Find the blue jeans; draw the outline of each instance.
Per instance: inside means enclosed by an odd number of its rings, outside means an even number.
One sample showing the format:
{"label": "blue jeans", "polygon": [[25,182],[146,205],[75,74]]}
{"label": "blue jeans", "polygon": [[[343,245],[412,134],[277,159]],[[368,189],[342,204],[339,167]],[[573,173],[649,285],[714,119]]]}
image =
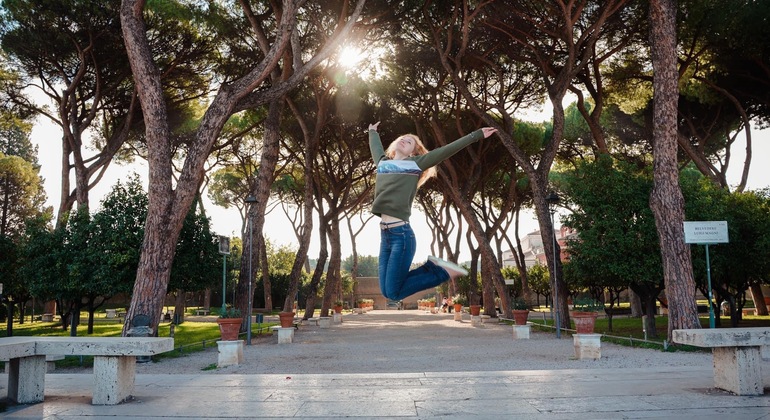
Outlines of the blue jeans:
{"label": "blue jeans", "polygon": [[379,258],[379,278],[381,291],[386,298],[393,300],[401,300],[415,293],[438,286],[449,279],[449,275],[447,271],[429,261],[417,268],[410,271],[410,267],[416,250],[416,241],[414,232],[408,223],[397,227],[381,230],[381,244]]}

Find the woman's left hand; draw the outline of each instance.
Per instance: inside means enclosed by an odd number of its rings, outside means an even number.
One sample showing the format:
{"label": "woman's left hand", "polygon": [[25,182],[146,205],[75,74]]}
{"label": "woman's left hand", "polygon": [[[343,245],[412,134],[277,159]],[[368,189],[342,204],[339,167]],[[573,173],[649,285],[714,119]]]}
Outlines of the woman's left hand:
{"label": "woman's left hand", "polygon": [[497,130],[496,128],[488,127],[483,127],[482,130],[485,139],[486,138],[497,132]]}

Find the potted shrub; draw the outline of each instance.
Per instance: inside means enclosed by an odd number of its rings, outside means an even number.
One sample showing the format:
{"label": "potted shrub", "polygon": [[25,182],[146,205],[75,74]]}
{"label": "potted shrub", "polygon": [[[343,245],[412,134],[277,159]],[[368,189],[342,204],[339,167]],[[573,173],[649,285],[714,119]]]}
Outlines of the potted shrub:
{"label": "potted shrub", "polygon": [[340,300],[336,300],[334,303],[333,310],[334,308],[335,313],[341,313],[343,308],[343,302]]}
{"label": "potted shrub", "polygon": [[432,312],[435,307],[436,303],[436,297],[434,296],[426,299],[425,300],[427,310]]}
{"label": "potted shrub", "polygon": [[575,329],[578,334],[589,334],[594,332],[595,321],[598,315],[598,311],[604,309],[604,305],[602,303],[590,298],[577,298],[574,303],[573,310],[570,315],[575,325]]}
{"label": "potted shrub", "polygon": [[294,326],[294,317],[295,313],[293,312],[288,312],[284,311],[279,313],[279,318],[281,327],[286,328],[290,328]]}
{"label": "potted shrub", "polygon": [[460,294],[456,294],[452,299],[454,307],[455,312],[459,313],[460,311],[461,313],[463,306],[467,305],[467,299],[464,295]]}
{"label": "potted shrub", "polygon": [[513,314],[514,320],[516,325],[526,325],[528,318],[529,308],[524,299],[520,297],[518,297],[513,300],[512,304],[513,308]]}
{"label": "potted shrub", "polygon": [[481,305],[477,304],[473,304],[469,305],[469,308],[471,316],[478,316],[480,315]]}
{"label": "potted shrub", "polygon": [[242,318],[240,310],[233,308],[229,308],[222,312],[217,320],[220,329],[221,341],[233,341],[238,339],[240,329],[242,321]]}

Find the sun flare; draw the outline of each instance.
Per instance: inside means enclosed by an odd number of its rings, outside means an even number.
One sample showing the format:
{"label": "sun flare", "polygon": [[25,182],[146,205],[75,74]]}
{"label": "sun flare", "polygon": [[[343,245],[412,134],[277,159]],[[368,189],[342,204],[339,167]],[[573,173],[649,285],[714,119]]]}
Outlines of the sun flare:
{"label": "sun flare", "polygon": [[339,53],[337,61],[342,66],[349,69],[356,67],[363,59],[363,53],[359,48],[349,45],[342,48],[342,49]]}

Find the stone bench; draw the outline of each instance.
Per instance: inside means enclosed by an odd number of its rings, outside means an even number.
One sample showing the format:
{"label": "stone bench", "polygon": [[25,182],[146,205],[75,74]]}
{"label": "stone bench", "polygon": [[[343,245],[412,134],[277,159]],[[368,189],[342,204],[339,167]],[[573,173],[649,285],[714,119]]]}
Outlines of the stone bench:
{"label": "stone bench", "polygon": [[746,316],[749,315],[757,315],[756,310],[755,308],[743,308],[742,311],[742,315]]}
{"label": "stone bench", "polygon": [[[56,367],[56,361],[60,361],[65,359],[65,356],[61,355],[46,355],[46,372],[51,373],[49,372],[55,371]],[[7,375],[10,371],[10,363],[8,363],[9,358],[0,358],[0,362],[1,361],[5,363],[5,372]]]}
{"label": "stone bench", "polygon": [[719,329],[694,329],[674,330],[672,338],[674,343],[712,349],[715,387],[740,395],[760,395],[764,393],[761,369],[761,347],[770,344],[770,328],[721,328]]}
{"label": "stone bench", "polygon": [[46,358],[50,356],[83,355],[94,356],[93,373],[95,377],[92,400],[94,405],[116,405],[128,399],[133,391],[135,382],[135,365],[137,356],[149,356],[173,350],[174,343],[173,338],[139,337],[39,337],[12,337],[0,339],[0,359],[9,360],[8,381],[8,398],[20,404],[38,403],[44,401]]}
{"label": "stone bench", "polygon": [[309,324],[316,326],[319,326],[320,317],[312,317],[305,320],[303,321],[305,321]]}
{"label": "stone bench", "polygon": [[294,335],[295,327],[283,327],[277,325],[269,327],[273,331],[277,331],[278,340],[278,344],[288,344],[292,343]]}
{"label": "stone bench", "polygon": [[197,309],[196,311],[196,315],[200,316],[204,316],[209,315],[210,311],[211,310],[203,309]]}

